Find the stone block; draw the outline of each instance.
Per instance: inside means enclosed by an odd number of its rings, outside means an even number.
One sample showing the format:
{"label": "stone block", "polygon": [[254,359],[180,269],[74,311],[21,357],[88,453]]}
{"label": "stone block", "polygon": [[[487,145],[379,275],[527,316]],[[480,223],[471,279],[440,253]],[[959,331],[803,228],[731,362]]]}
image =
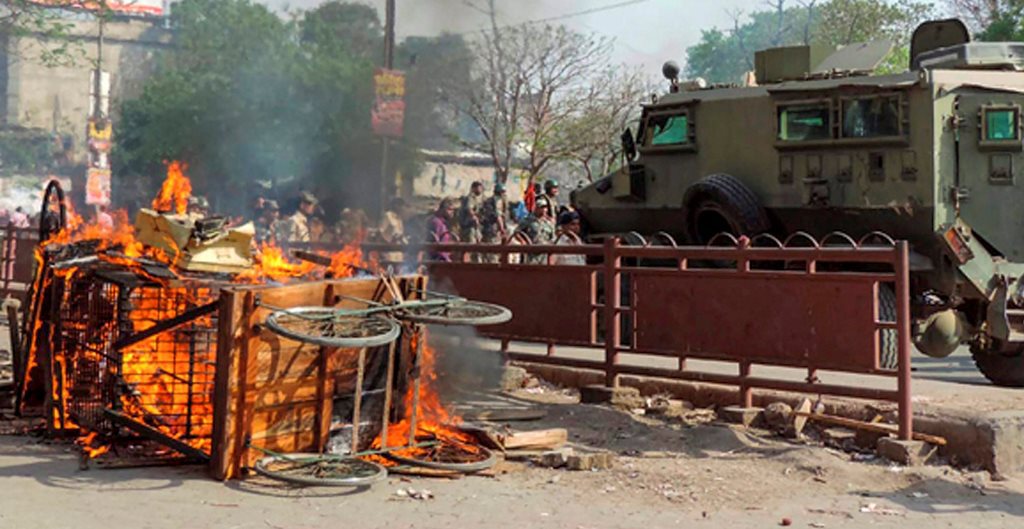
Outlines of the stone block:
{"label": "stone block", "polygon": [[596,470],[603,470],[613,468],[615,456],[612,453],[606,452],[597,453],[573,454],[568,456],[565,467],[569,470],[577,471]]}
{"label": "stone block", "polygon": [[718,414],[719,418],[726,422],[743,425],[745,427],[755,426],[761,424],[763,417],[763,409],[756,407],[726,406],[718,410]]}
{"label": "stone block", "polygon": [[856,432],[847,428],[835,427],[823,429],[821,433],[822,441],[828,446],[842,450],[846,450],[855,445]]}
{"label": "stone block", "polygon": [[883,437],[878,440],[877,446],[877,450],[880,456],[884,457],[894,462],[908,466],[916,466],[923,465],[936,451],[936,447],[928,443],[914,440],[908,441],[900,440],[889,437]]}
{"label": "stone block", "polygon": [[788,430],[791,423],[793,411],[791,406],[783,402],[774,402],[766,406],[764,412],[764,419],[768,428],[776,432],[784,432]]}
{"label": "stone block", "polygon": [[548,468],[561,468],[567,465],[569,458],[574,455],[573,449],[563,449],[544,453],[533,460],[536,465]]}
{"label": "stone block", "polygon": [[502,391],[514,391],[522,388],[526,386],[528,380],[531,378],[527,370],[521,367],[513,366],[506,366],[503,371],[500,385]]}
{"label": "stone block", "polygon": [[857,430],[855,433],[854,442],[857,447],[869,450],[876,450],[879,440],[888,436],[888,434],[877,432],[862,430]]}

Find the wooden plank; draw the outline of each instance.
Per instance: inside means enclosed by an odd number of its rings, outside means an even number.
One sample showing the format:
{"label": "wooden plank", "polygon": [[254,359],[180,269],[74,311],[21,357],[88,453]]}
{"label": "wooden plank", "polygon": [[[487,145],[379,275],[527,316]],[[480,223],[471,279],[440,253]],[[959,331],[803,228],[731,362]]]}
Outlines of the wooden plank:
{"label": "wooden plank", "polygon": [[[355,297],[380,301],[388,299],[378,278],[336,280],[280,286],[244,286],[225,289],[221,297],[215,400],[215,442],[213,474],[220,479],[238,478],[243,467],[250,465],[263,454],[246,446],[248,441],[279,452],[317,451],[326,445],[329,433],[336,382],[354,378],[358,357],[356,350],[332,350],[321,355],[318,348],[282,338],[262,328],[261,323],[273,308],[283,307],[332,305],[360,307],[364,304],[341,297]],[[403,277],[403,288],[422,289],[424,282],[416,276]]]}
{"label": "wooden plank", "polygon": [[[316,382],[315,386],[316,398],[316,415],[314,423],[314,434],[317,441],[317,452],[321,454],[328,442],[330,426],[330,414],[333,407],[333,391],[327,393],[328,375],[328,357],[330,348],[320,347],[317,349]],[[335,285],[329,283],[325,288],[322,304],[326,306],[331,306],[334,297]]]}
{"label": "wooden plank", "polygon": [[[861,421],[847,418],[807,412],[798,411],[794,411],[794,415],[816,421],[865,431],[869,431],[879,433],[894,434],[898,434],[898,427],[895,425]],[[939,446],[946,446],[947,440],[943,437],[914,432],[913,439],[926,442]]]}
{"label": "wooden plank", "polygon": [[229,413],[229,401],[231,397],[230,384],[230,375],[234,370],[232,366],[236,359],[234,352],[234,339],[237,323],[234,319],[241,309],[240,297],[230,290],[226,289],[221,291],[218,315],[218,335],[215,376],[214,403],[214,418],[211,455],[210,472],[215,479],[223,480],[228,479],[228,467],[231,433],[232,417]]}
{"label": "wooden plank", "polygon": [[499,438],[505,450],[518,449],[554,449],[560,447],[568,441],[568,433],[566,429],[562,428],[553,428],[549,429],[521,432],[516,432],[509,434],[499,434]]}
{"label": "wooden plank", "polygon": [[[314,435],[311,429],[300,432],[290,433],[262,439],[256,446],[281,453],[309,452],[315,441]],[[252,448],[247,447],[239,458],[240,464],[240,468],[252,467],[257,460],[265,456],[263,453]]]}
{"label": "wooden plank", "polygon": [[232,441],[234,445],[233,456],[229,463],[228,477],[236,477],[240,475],[247,434],[251,430],[250,415],[246,409],[247,397],[244,389],[247,384],[248,363],[250,359],[250,349],[254,332],[256,295],[251,292],[246,292],[240,325],[241,329],[238,351],[237,370],[231,385],[232,405],[230,409],[234,422]]}
{"label": "wooden plank", "polygon": [[[315,400],[302,403],[297,403],[293,406],[274,409],[254,410],[250,411],[251,423],[251,429],[246,436],[251,436],[258,432],[278,432],[300,430],[312,432],[315,428],[315,423],[317,419],[317,404]],[[315,451],[313,446],[308,446],[305,451]]]}

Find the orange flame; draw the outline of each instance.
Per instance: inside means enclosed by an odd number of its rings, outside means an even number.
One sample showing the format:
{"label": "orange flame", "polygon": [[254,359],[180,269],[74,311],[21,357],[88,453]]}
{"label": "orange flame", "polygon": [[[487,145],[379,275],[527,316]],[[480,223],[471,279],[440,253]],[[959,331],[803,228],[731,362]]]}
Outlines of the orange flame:
{"label": "orange flame", "polygon": [[167,176],[158,195],[152,202],[152,208],[159,212],[171,212],[183,215],[187,210],[188,200],[191,195],[192,189],[191,182],[185,174],[188,168],[187,164],[177,161],[171,161],[167,167]]}
{"label": "orange flame", "polygon": [[[193,384],[212,386],[214,369],[212,365],[188,366],[190,339],[176,335],[188,331],[175,329],[157,335],[125,348],[121,356],[121,377],[130,390],[121,396],[122,411],[129,416],[199,449],[209,451],[212,432],[212,395],[187,390]],[[103,261],[123,266],[164,286],[164,295],[132,299],[133,308],[129,315],[132,332],[138,333],[193,306],[210,301],[214,294],[207,288],[198,288],[151,276],[135,259],[142,257],[170,265],[175,261],[157,249],[146,246],[135,238],[135,231],[126,210],[112,212],[113,223],[87,222],[67,203],[67,227],[37,247],[35,255],[38,273],[33,288],[38,296],[49,291],[50,281],[65,281],[65,292],[72,292],[72,282],[82,270],[76,267],[43,269],[45,259],[43,249],[52,244],[64,245],[89,240],[96,241],[97,257]],[[257,249],[257,264],[251,271],[235,276],[234,282],[287,281],[298,278],[311,278],[329,273],[334,277],[347,277],[374,265],[365,263],[358,240],[333,255],[320,254],[331,259],[328,268],[304,261],[290,261],[279,247],[268,244]],[[186,212],[192,185],[185,174],[187,166],[179,161],[167,165],[167,176],[151,206],[158,211]],[[455,424],[459,418],[447,415],[428,381],[422,393],[418,431],[436,431],[434,424]],[[54,374],[52,399],[66,411],[74,396],[66,351],[54,349],[52,361],[65,367]],[[45,318],[38,311],[38,301],[33,299],[33,322],[28,359],[29,370],[39,365],[36,348]],[[99,434],[80,429],[79,443],[88,457],[97,457],[109,449]],[[109,321],[91,322],[86,334],[102,340],[113,335],[117,320],[109,317]],[[57,428],[79,428],[66,413],[59,417],[56,408],[50,421]],[[432,350],[424,347],[426,381],[434,379]],[[102,363],[101,353],[87,348],[76,352],[79,357]],[[395,441],[400,443],[402,425],[393,425]],[[209,315],[195,323],[200,326],[211,324]],[[32,381],[26,380],[21,391],[26,391]],[[411,410],[411,390],[405,407]],[[76,323],[63,322],[70,330]]]}
{"label": "orange flame", "polygon": [[[416,385],[411,383],[403,399],[404,416],[399,422],[390,424],[387,433],[387,444],[385,448],[382,436],[378,436],[372,443],[373,449],[398,448],[409,444],[414,410],[416,415],[416,426],[412,441],[416,442],[429,439],[456,445],[471,452],[477,452],[475,440],[456,426],[462,423],[462,418],[444,405],[437,387],[438,375],[436,368],[437,355],[435,350],[428,345],[426,329],[422,329],[418,335],[413,335],[409,345],[414,351],[419,345],[419,341],[423,339],[419,362],[420,381],[418,400],[416,396]],[[423,448],[407,448],[399,450],[392,450],[392,453],[408,457],[414,457],[427,451]],[[390,460],[382,457],[370,456],[373,460],[386,465],[395,464]]]}
{"label": "orange flame", "polygon": [[98,432],[89,432],[79,437],[76,442],[81,448],[87,458],[92,459],[100,456],[108,452],[110,448],[108,444],[96,444],[99,435]]}

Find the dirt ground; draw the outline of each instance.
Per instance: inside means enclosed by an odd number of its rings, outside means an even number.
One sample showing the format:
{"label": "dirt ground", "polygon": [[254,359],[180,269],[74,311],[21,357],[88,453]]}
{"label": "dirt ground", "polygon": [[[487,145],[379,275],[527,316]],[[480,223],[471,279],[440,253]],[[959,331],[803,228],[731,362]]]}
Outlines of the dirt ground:
{"label": "dirt ground", "polygon": [[[1018,526],[1024,518],[1024,481],[1017,477],[994,483],[987,473],[965,471],[938,465],[904,469],[881,460],[827,448],[815,442],[794,442],[762,432],[695,420],[656,419],[600,406],[579,404],[569,391],[518,392],[516,397],[546,411],[545,419],[512,425],[518,429],[565,427],[576,450],[609,450],[618,455],[611,470],[577,472],[542,468],[521,462],[503,462],[495,477],[470,476],[459,479],[391,478],[366,490],[284,487],[258,477],[224,484],[207,478],[201,467],[79,470],[77,453],[68,445],[55,444],[32,437],[0,436],[0,528],[231,528],[292,529],[347,526],[364,528],[537,527],[567,528],[706,527],[764,528],[783,525],[784,518],[795,527],[953,527],[998,528]],[[399,489],[430,490],[433,499],[414,499],[398,494]]]}

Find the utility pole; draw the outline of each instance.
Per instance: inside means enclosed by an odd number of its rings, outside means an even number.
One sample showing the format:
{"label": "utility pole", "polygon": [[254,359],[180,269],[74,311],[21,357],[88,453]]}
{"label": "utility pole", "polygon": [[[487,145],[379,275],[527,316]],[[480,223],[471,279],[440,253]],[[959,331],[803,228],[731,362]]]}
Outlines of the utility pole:
{"label": "utility pole", "polygon": [[109,204],[110,169],[109,152],[112,139],[111,133],[112,129],[107,110],[103,108],[105,100],[110,103],[104,88],[104,68],[103,70],[105,28],[106,18],[111,13],[108,0],[98,0],[95,10],[98,26],[97,46],[95,67],[93,71],[94,77],[92,81],[92,99],[93,109],[89,116],[87,127],[88,151],[88,167],[86,177],[86,203],[95,206],[97,217],[102,207]]}
{"label": "utility pole", "polygon": [[[384,68],[388,70],[393,69],[395,33],[395,0],[386,0],[384,50]],[[393,182],[388,168],[390,139],[386,136],[382,136],[381,181],[379,211],[382,219],[386,209]]]}
{"label": "utility pole", "polygon": [[102,110],[102,84],[103,62],[103,51],[106,11],[107,4],[106,0],[101,0],[97,8],[98,30],[97,51],[97,55],[94,84],[94,108],[93,117],[98,120],[104,117]]}

